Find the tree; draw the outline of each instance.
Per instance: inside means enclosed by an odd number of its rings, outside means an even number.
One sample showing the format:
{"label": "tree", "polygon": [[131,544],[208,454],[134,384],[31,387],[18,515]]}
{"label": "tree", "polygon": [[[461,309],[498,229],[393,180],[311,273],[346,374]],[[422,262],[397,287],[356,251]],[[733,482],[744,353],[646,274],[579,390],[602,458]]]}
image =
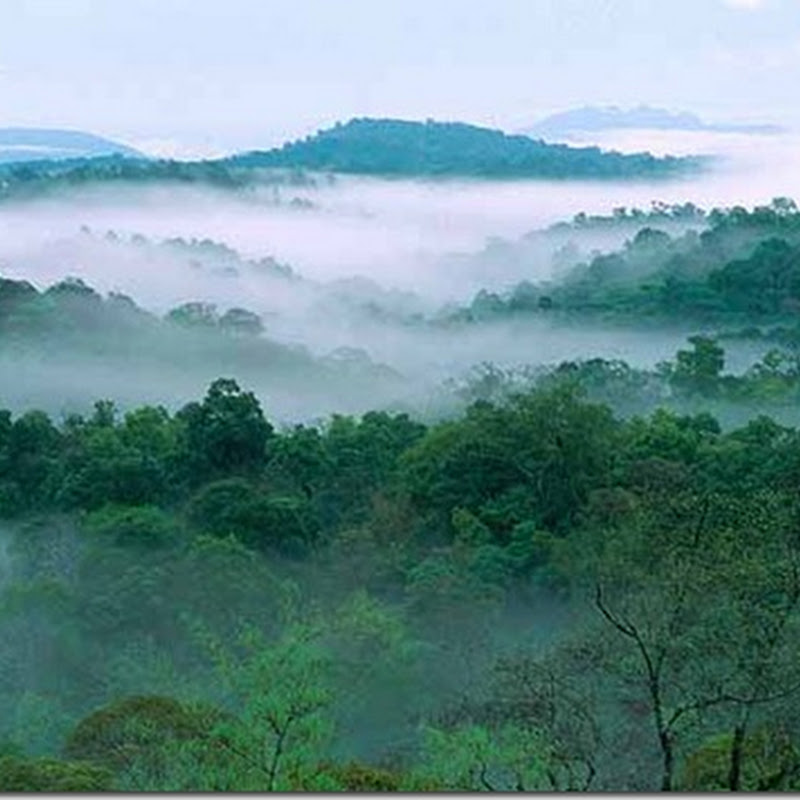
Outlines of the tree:
{"label": "tree", "polygon": [[704,336],[691,336],[688,341],[693,346],[693,350],[679,350],[677,354],[677,362],[672,372],[671,381],[675,387],[696,395],[712,396],[718,392],[720,375],[725,363],[725,354],[723,348],[718,345],[714,339]]}
{"label": "tree", "polygon": [[436,425],[400,458],[400,480],[420,510],[450,521],[456,507],[470,511],[484,522],[500,542],[506,543],[516,525],[530,519],[545,529],[565,531],[590,491],[606,481],[618,431],[609,408],[584,401],[576,387],[561,383],[514,397],[501,406],[483,402],[473,404],[463,419]]}
{"label": "tree", "polygon": [[[266,559],[260,554],[246,547],[232,535],[223,538],[216,536],[201,535],[194,538],[183,556],[177,561],[172,572],[172,580],[166,590],[169,607],[184,620],[199,621],[215,635],[226,641],[235,640],[247,626],[256,626],[263,631],[272,633],[279,624],[280,586]],[[185,623],[180,630],[185,632]]]}
{"label": "tree", "polygon": [[86,517],[86,527],[92,534],[118,546],[146,550],[152,548],[170,547],[177,544],[181,531],[175,520],[165,512],[153,506],[122,506],[108,505]]}
{"label": "tree", "polygon": [[[777,733],[775,723],[785,711],[792,718],[797,712],[800,689],[800,544],[797,533],[797,506],[788,504],[785,496],[774,491],[763,490],[750,496],[761,506],[755,510],[740,501],[732,505],[739,511],[735,532],[724,548],[717,548],[717,558],[724,561],[729,578],[728,589],[730,599],[724,625],[716,630],[717,648],[732,654],[733,667],[725,682],[727,698],[731,709],[731,726],[727,789],[738,792],[750,766],[747,762],[755,737],[750,735],[751,726],[760,724],[772,726],[771,734]],[[795,756],[793,768],[796,772],[800,766]]]}
{"label": "tree", "polygon": [[266,459],[266,447],[273,435],[273,428],[264,418],[259,402],[253,393],[242,391],[233,379],[218,379],[211,384],[203,403],[191,403],[178,412],[178,418],[186,424],[186,445],[190,461],[195,467],[194,480],[205,476],[252,472],[262,467]]}
{"label": "tree", "polygon": [[7,433],[4,463],[6,479],[17,485],[22,503],[30,507],[40,507],[46,505],[52,498],[54,488],[56,467],[62,436],[48,416],[43,411],[29,411],[16,419]]}
{"label": "tree", "polygon": [[219,326],[221,330],[237,335],[250,336],[256,336],[262,333],[264,329],[263,323],[261,317],[256,313],[240,308],[231,308],[223,314],[219,321]]}
{"label": "tree", "polygon": [[173,698],[156,696],[133,696],[118,700],[93,712],[80,721],[68,737],[64,749],[65,755],[70,758],[90,763],[116,773],[134,768],[147,770],[151,775],[163,774],[168,767],[164,760],[164,748],[168,743],[205,738],[213,725],[227,716],[214,708],[185,706]]}
{"label": "tree", "polygon": [[547,791],[553,788],[547,776],[551,756],[547,742],[540,736],[512,724],[507,724],[494,729],[479,725],[464,725],[450,730],[431,727],[426,730],[426,739],[422,765],[418,767],[410,782],[412,791],[416,782],[440,787],[445,791],[472,792]]}
{"label": "tree", "polygon": [[[287,627],[278,640],[270,644],[252,629],[242,639],[243,657],[235,657],[211,637],[206,640],[216,664],[218,677],[240,711],[237,716],[214,726],[207,746],[185,750],[181,759],[190,758],[197,765],[192,771],[194,783],[180,788],[195,791],[290,791],[305,784],[313,774],[332,732],[330,722],[323,713],[333,701],[329,680],[330,662],[320,639],[320,631],[312,625],[299,623]],[[216,753],[223,757],[210,758]]]}
{"label": "tree", "polygon": [[50,758],[37,758],[33,759],[3,755],[0,759],[0,792],[46,792],[50,793],[73,792],[87,793],[92,792],[113,792],[112,774],[107,770],[79,762],[63,761]]}
{"label": "tree", "polygon": [[107,503],[142,505],[161,501],[167,493],[165,466],[142,442],[141,449],[126,444],[107,408],[101,407],[92,422],[71,432],[71,445],[63,456],[63,476],[56,498],[62,507],[71,508],[96,509]]}
{"label": "tree", "polygon": [[[784,497],[766,490],[740,498],[707,494],[698,498],[672,498],[648,523],[644,516],[607,536],[596,572],[595,605],[605,621],[627,642],[647,699],[647,708],[657,736],[662,765],[661,788],[668,791],[675,786],[679,733],[685,738],[687,729],[710,722],[713,711],[718,725],[733,722],[730,757],[729,789],[739,788],[747,729],[757,710],[787,704],[800,690],[800,678],[795,667],[800,650],[797,641],[800,559],[794,526],[795,518]],[[677,515],[673,512],[688,501],[688,505]],[[660,527],[672,519],[669,529]]]}
{"label": "tree", "polygon": [[196,302],[189,302],[173,309],[167,314],[166,319],[170,322],[187,328],[205,330],[214,330],[218,324],[218,318],[215,304]]}
{"label": "tree", "polygon": [[[734,740],[736,735],[726,734],[713,736],[687,757],[680,779],[680,790],[692,792],[707,791],[738,791],[755,792],[778,791],[796,791],[800,785],[800,754],[787,731],[779,726],[766,724],[742,737],[737,746]],[[741,771],[737,773],[735,784],[731,779],[731,753],[738,749],[741,755]]]}
{"label": "tree", "polygon": [[208,484],[192,498],[189,508],[189,516],[194,525],[203,532],[219,536],[234,535],[245,545],[255,550],[266,551],[273,550],[291,555],[302,555],[312,546],[319,530],[319,526],[308,498],[302,495],[270,493],[241,478],[230,478]]}

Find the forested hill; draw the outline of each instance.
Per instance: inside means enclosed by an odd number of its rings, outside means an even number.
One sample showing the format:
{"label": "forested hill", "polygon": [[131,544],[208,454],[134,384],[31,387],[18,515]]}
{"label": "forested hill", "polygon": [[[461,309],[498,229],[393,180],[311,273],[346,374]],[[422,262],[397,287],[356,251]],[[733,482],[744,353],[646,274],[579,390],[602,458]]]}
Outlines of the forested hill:
{"label": "forested hill", "polygon": [[561,179],[648,179],[673,177],[701,170],[708,162],[708,157],[655,157],[648,153],[623,154],[592,147],[574,148],[460,123],[412,122],[393,120],[357,119],[272,150],[238,154],[221,159],[184,162],[117,155],[55,159],[0,164],[0,201],[32,199],[62,191],[100,184],[147,184],[164,183],[212,187],[219,190],[245,191],[262,184],[310,185],[315,181],[309,173],[317,171],[390,177],[423,178]]}
{"label": "forested hill", "polygon": [[667,176],[699,168],[703,162],[697,158],[655,157],[648,153],[626,155],[593,147],[575,148],[461,123],[419,122],[385,119],[359,118],[273,150],[252,152],[227,158],[224,163],[236,166],[295,168],[370,175],[487,177],[496,178],[627,178]]}

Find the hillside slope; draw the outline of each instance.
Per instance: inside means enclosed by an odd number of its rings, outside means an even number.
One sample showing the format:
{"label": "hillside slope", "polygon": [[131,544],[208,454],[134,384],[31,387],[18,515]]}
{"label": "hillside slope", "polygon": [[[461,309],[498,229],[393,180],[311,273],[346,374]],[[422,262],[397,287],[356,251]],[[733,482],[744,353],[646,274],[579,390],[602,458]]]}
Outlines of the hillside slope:
{"label": "hillside slope", "polygon": [[667,176],[697,168],[701,162],[697,159],[657,158],[647,153],[626,155],[603,151],[596,147],[574,148],[462,123],[418,122],[389,119],[361,118],[321,131],[314,135],[269,151],[242,154],[224,160],[228,165],[279,168],[296,168],[356,174],[391,176],[433,176],[497,178],[626,178]]}

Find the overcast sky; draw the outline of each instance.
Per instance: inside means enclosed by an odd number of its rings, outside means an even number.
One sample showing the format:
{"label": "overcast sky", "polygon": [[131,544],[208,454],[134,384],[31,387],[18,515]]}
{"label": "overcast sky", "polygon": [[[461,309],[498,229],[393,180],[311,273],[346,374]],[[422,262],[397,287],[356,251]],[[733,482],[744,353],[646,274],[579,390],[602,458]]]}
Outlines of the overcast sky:
{"label": "overcast sky", "polygon": [[800,124],[800,0],[0,0],[0,125],[75,127],[167,153],[207,153],[272,145],[354,116],[455,119],[514,130],[555,111],[586,104],[653,105],[696,112],[709,121],[761,121]]}

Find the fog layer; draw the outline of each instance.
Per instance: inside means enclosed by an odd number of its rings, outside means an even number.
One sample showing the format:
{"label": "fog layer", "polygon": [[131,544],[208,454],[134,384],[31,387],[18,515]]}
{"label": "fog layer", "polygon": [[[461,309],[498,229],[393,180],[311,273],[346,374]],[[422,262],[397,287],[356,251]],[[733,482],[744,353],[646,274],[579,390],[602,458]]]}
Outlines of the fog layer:
{"label": "fog layer", "polygon": [[[129,295],[143,308],[161,314],[182,303],[200,301],[224,308],[243,307],[262,315],[267,336],[279,342],[304,345],[316,356],[326,356],[340,348],[354,348],[398,371],[418,389],[430,387],[483,361],[507,365],[548,363],[583,356],[621,358],[645,367],[673,354],[693,328],[689,325],[646,335],[632,331],[554,327],[549,322],[497,323],[472,329],[426,324],[448,304],[468,302],[479,290],[502,291],[523,280],[535,282],[552,277],[557,270],[598,250],[614,250],[636,233],[636,227],[622,225],[602,232],[534,233],[580,213],[609,214],[620,207],[648,209],[653,202],[692,203],[705,207],[766,204],[774,196],[791,195],[800,176],[798,137],[624,132],[599,143],[633,151],[646,148],[662,152],[712,152],[722,156],[715,169],[694,178],[657,182],[556,182],[412,181],[342,178],[317,180],[314,186],[280,186],[243,194],[172,187],[85,188],[51,199],[0,206],[0,274],[43,288],[67,276],[79,277],[102,293],[119,292]],[[94,363],[71,373],[88,393],[122,395],[134,403],[154,399],[141,388],[153,384],[154,373],[128,387],[107,380],[86,380],[105,372]],[[52,367],[14,368],[46,395],[50,385],[73,385]],[[176,375],[155,382],[171,397]],[[257,373],[237,375],[238,379],[258,386]],[[190,396],[200,390],[193,379],[185,389]],[[503,249],[503,242],[514,243],[515,258]],[[338,409],[314,407],[321,414]]]}

